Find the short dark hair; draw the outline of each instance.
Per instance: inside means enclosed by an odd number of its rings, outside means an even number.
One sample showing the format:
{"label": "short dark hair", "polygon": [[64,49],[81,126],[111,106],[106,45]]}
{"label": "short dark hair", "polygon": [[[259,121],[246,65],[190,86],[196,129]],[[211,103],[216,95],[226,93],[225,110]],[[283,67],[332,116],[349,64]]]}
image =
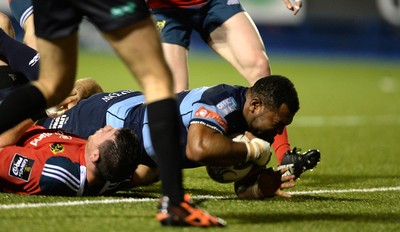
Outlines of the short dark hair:
{"label": "short dark hair", "polygon": [[134,134],[132,130],[124,128],[117,130],[114,140],[108,140],[99,146],[99,151],[100,155],[99,159],[96,163],[98,173],[102,176],[103,179],[109,181],[114,182],[118,182],[130,178],[134,171],[137,167],[139,163],[139,142],[136,134]]}
{"label": "short dark hair", "polygon": [[250,93],[252,97],[256,97],[260,98],[262,102],[266,105],[270,107],[274,110],[278,110],[283,103],[287,104],[288,108],[292,113],[296,113],[300,108],[299,104],[299,100],[297,92],[292,82],[286,77],[279,75],[272,75],[261,78],[250,88]]}

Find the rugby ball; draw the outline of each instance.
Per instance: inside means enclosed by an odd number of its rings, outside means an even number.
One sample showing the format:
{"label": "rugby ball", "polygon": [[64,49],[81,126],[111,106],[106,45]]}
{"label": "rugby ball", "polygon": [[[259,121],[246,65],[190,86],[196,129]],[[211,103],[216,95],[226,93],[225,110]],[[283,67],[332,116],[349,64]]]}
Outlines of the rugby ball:
{"label": "rugby ball", "polygon": [[253,167],[253,163],[251,162],[246,162],[248,163],[224,167],[212,166],[206,166],[206,168],[207,172],[211,179],[212,179],[217,182],[222,183],[230,183],[235,182],[241,179],[247,175]]}
{"label": "rugby ball", "polygon": [[[253,166],[253,162],[248,162],[246,163],[223,167],[213,166],[206,166],[206,168],[207,172],[211,179],[220,183],[230,183],[235,182],[241,179],[247,175],[249,173]],[[240,134],[236,136],[232,139],[232,140],[236,142],[247,142],[251,141],[243,134]]]}

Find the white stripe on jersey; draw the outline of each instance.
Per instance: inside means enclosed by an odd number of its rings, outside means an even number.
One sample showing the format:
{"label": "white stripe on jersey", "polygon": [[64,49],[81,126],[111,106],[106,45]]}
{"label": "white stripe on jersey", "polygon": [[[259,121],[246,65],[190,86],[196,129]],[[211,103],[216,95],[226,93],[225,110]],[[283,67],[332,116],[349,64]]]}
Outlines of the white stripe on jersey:
{"label": "white stripe on jersey", "polygon": [[86,167],[81,165],[80,168],[80,183],[79,190],[76,195],[78,196],[82,196],[84,192],[87,174],[87,169]]}
{"label": "white stripe on jersey", "polygon": [[75,192],[79,191],[80,184],[80,180],[79,180],[67,170],[58,166],[49,164],[45,164],[42,174],[42,175],[50,177],[58,180],[64,183]]}
{"label": "white stripe on jersey", "polygon": [[77,188],[73,188],[75,187],[73,186],[64,179],[62,177],[55,175],[47,173],[42,173],[43,176],[45,176],[55,179],[60,180],[58,181],[62,182],[72,190],[75,192],[79,191],[78,190]]}
{"label": "white stripe on jersey", "polygon": [[29,6],[31,7],[27,8],[21,16],[20,23],[19,21],[21,28],[24,28],[24,24],[28,17],[32,15],[33,13],[33,6]]}

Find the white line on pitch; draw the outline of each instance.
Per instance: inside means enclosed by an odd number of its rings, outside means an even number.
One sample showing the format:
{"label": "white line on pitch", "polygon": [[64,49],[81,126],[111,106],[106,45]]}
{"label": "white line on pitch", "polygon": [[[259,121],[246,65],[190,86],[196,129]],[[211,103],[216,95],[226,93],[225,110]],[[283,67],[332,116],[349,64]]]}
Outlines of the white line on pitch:
{"label": "white line on pitch", "polygon": [[297,191],[289,192],[290,194],[295,195],[304,195],[315,194],[334,193],[344,193],[363,192],[373,192],[392,191],[400,191],[400,186],[395,186],[397,187],[388,187],[374,188],[356,189],[352,189],[332,190],[321,190],[301,191]]}
{"label": "white line on pitch", "polygon": [[[157,198],[123,198],[121,199],[114,199],[94,200],[72,201],[59,202],[45,203],[32,203],[10,204],[0,204],[0,209],[13,209],[36,208],[46,207],[69,206],[85,205],[100,204],[108,204],[125,203],[144,202],[157,201]],[[293,191],[288,193],[294,195],[302,195],[332,193],[340,193],[363,192],[373,192],[396,191],[400,191],[400,186],[393,187],[370,188],[358,189],[353,189],[331,190],[322,190],[300,191]],[[202,195],[193,196],[194,199],[230,199],[236,197],[232,195],[228,196],[224,196]]]}
{"label": "white line on pitch", "polygon": [[65,206],[74,206],[81,205],[102,204],[108,204],[121,203],[142,202],[156,201],[158,199],[152,198],[123,198],[121,199],[114,199],[94,200],[72,201],[59,202],[45,203],[32,203],[10,204],[6,204],[0,205],[0,209],[8,209],[27,208],[39,208],[44,207]]}

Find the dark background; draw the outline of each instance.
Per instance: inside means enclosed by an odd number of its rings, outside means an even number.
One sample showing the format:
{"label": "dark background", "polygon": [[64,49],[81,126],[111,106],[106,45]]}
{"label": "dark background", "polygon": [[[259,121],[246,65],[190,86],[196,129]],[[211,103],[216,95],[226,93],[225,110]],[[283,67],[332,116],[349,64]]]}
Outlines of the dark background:
{"label": "dark background", "polygon": [[[303,0],[304,6],[298,16],[287,16],[302,18],[297,23],[293,24],[283,22],[281,23],[271,23],[267,20],[259,20],[256,16],[254,19],[267,48],[268,52],[279,53],[281,54],[290,53],[338,55],[354,55],[364,57],[374,57],[396,59],[400,59],[400,0]],[[83,42],[83,46],[96,49],[109,49],[106,44],[101,42],[101,40],[93,38],[93,33],[89,30],[81,30],[81,35]],[[196,32],[194,33],[191,49],[195,51],[209,52],[208,48],[199,37]],[[246,8],[246,4],[261,2],[266,3],[275,1],[280,7],[285,8],[281,0],[243,0],[242,3]],[[22,32],[15,20],[11,16],[19,40],[22,36]],[[0,6],[2,12],[8,13],[8,6],[5,0]],[[389,11],[382,11],[382,5],[389,5]],[[249,10],[251,17],[255,15]]]}

